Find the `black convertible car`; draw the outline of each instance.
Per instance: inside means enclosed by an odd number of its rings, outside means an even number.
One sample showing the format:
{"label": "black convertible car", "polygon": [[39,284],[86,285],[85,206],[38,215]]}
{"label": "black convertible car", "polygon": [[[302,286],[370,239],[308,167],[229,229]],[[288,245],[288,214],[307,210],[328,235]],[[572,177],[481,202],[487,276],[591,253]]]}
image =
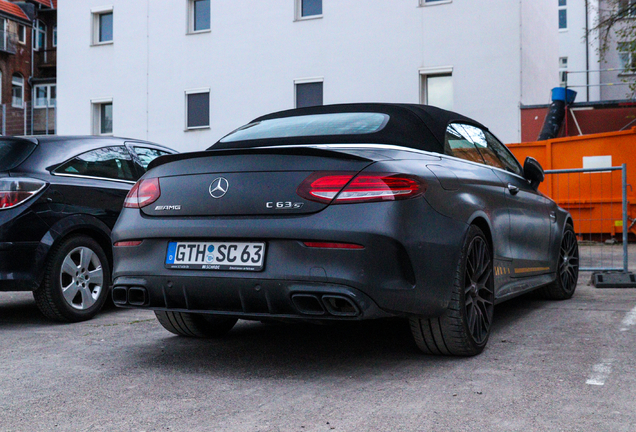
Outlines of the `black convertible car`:
{"label": "black convertible car", "polygon": [[151,143],[136,140],[108,137],[75,137],[50,136],[46,137],[0,137],[0,291],[33,291],[38,308],[48,317],[60,321],[79,321],[89,319],[99,311],[108,297],[111,284],[110,272],[112,257],[110,234],[128,192],[146,169],[151,160],[159,156],[174,153],[171,149]]}
{"label": "black convertible car", "polygon": [[207,151],[160,157],[150,164],[150,171],[132,188],[112,235],[114,243],[114,301],[118,306],[154,309],[159,322],[169,331],[183,336],[214,337],[229,331],[239,318],[255,320],[356,320],[395,316],[409,317],[415,341],[422,351],[433,354],[474,355],[482,351],[490,335],[494,304],[538,288],[547,298],[566,299],[573,295],[578,277],[578,247],[570,215],[536,190],[544,170],[530,157],[522,168],[510,152],[483,125],[458,114],[428,106],[389,104],[348,104],[297,109],[263,116],[222,138]]}

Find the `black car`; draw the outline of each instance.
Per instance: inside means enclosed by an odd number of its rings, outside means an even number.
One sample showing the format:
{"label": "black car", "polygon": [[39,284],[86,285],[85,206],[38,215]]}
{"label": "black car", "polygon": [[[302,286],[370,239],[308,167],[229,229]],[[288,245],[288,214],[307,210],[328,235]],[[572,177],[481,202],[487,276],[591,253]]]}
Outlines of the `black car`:
{"label": "black car", "polygon": [[33,291],[38,308],[48,317],[60,321],[77,321],[89,319],[99,311],[108,297],[111,285],[112,252],[110,234],[122,207],[125,196],[137,180],[144,174],[149,163],[156,157],[174,153],[171,149],[148,142],[110,137],[74,137],[50,136],[46,137],[0,137],[0,291]]}
{"label": "black car", "polygon": [[548,299],[567,299],[575,293],[578,269],[578,248],[571,215],[536,190],[544,174],[538,162],[528,158],[523,169],[511,153],[484,126],[462,115],[428,106],[389,104],[348,104],[297,109],[263,116],[222,138],[207,151],[159,157],[131,191],[113,232],[114,250],[114,301],[118,306],[154,309],[159,322],[169,331],[183,336],[216,336],[229,331],[239,318],[254,320],[356,320],[395,316],[409,318],[415,341],[423,352],[435,354],[473,355],[482,351],[490,335],[494,304],[538,288]]}

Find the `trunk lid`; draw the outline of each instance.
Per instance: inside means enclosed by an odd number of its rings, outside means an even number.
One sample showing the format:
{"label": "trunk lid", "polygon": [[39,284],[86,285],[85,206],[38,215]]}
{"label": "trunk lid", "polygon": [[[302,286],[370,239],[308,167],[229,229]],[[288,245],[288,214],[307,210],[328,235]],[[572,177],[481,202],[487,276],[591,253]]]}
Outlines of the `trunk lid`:
{"label": "trunk lid", "polygon": [[358,150],[330,150],[300,147],[212,151],[165,156],[144,178],[158,177],[161,195],[154,203],[140,209],[147,216],[256,216],[297,215],[317,212],[325,208],[328,204],[306,200],[297,194],[297,187],[313,173],[319,171],[332,171],[357,173],[381,158],[380,154],[364,155]]}

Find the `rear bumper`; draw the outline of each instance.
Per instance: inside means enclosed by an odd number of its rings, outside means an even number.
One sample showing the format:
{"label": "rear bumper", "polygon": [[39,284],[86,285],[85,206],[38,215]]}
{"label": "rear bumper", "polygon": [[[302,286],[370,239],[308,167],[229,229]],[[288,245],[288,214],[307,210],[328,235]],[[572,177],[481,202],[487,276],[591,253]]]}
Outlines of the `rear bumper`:
{"label": "rear bumper", "polygon": [[[275,318],[363,319],[394,315],[440,316],[447,309],[460,248],[468,225],[437,214],[422,198],[409,201],[332,206],[316,214],[294,217],[264,218],[154,218],[141,216],[138,210],[124,209],[113,231],[113,242],[144,239],[140,246],[114,248],[114,292],[116,305],[185,312],[201,312],[252,319]],[[265,241],[267,246],[265,266],[261,272],[242,272],[166,269],[164,265],[168,241],[177,240],[205,240],[210,239]],[[329,310],[324,295],[337,295],[352,303],[359,313],[353,315],[340,315]],[[306,247],[302,241],[326,241],[356,243],[365,246],[360,250],[315,249]],[[132,287],[142,288],[133,291],[131,303],[126,292]],[[315,313],[307,313],[302,306],[312,309],[315,304]],[[299,307],[298,295],[306,295],[306,303],[301,299]]]}
{"label": "rear bumper", "polygon": [[0,242],[0,291],[32,291],[37,289],[39,285],[39,270],[36,263],[41,262],[38,251],[39,242]]}

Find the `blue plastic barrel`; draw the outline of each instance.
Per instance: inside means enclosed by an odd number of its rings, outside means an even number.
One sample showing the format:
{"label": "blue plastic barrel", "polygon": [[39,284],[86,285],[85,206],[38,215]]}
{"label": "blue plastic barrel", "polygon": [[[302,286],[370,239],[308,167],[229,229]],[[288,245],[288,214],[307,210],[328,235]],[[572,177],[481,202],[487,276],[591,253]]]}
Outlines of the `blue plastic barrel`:
{"label": "blue plastic barrel", "polygon": [[570,89],[567,89],[563,87],[557,87],[552,89],[552,101],[565,101],[568,105],[574,102],[577,92]]}

